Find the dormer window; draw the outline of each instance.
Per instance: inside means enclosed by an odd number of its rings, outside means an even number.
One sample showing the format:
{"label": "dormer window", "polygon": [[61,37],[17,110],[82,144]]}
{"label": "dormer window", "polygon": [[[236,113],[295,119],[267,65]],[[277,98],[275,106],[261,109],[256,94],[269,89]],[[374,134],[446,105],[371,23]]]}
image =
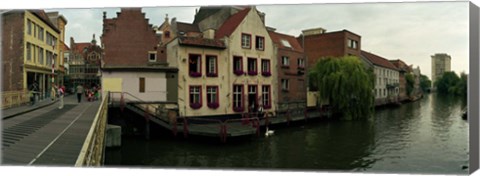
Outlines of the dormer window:
{"label": "dormer window", "polygon": [[156,59],[157,55],[156,57],[156,51],[149,51],[149,62],[156,62],[156,61],[157,57]]}
{"label": "dormer window", "polygon": [[349,48],[357,49],[358,47],[358,41],[352,40],[353,39],[348,39],[348,43],[347,44]]}
{"label": "dormer window", "polygon": [[284,47],[288,47],[291,48],[291,47],[290,43],[286,40],[282,39],[281,42]]}

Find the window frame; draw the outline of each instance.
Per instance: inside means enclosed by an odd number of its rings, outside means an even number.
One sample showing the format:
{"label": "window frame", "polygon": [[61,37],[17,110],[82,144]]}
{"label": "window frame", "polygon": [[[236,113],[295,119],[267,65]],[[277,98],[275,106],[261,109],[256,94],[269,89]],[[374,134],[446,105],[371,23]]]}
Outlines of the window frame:
{"label": "window frame", "polygon": [[[284,68],[289,68],[290,65],[289,58],[288,56],[281,56],[281,67]],[[284,60],[286,58],[287,63],[285,65]]]}
{"label": "window frame", "polygon": [[146,87],[146,78],[144,77],[139,77],[139,93],[145,93]]}
{"label": "window frame", "polygon": [[[243,112],[244,110],[244,85],[240,84],[233,84],[232,89],[233,87],[232,94],[232,108],[234,112]],[[240,104],[240,106],[238,107],[235,106],[235,97],[237,93],[236,94],[235,89],[236,87],[240,87],[241,91],[239,94],[240,100],[238,100]]]}
{"label": "window frame", "polygon": [[32,44],[28,42],[27,41],[26,52],[27,52],[26,55],[27,59],[25,60],[29,61],[32,61]]}
{"label": "window frame", "polygon": [[[265,77],[271,76],[271,68],[270,59],[261,59],[261,71],[263,76],[267,76]],[[264,65],[266,65],[268,69],[269,70],[264,70]],[[266,62],[266,64],[263,63]]]}
{"label": "window frame", "polygon": [[[241,56],[233,56],[233,73],[238,76],[242,75],[244,74],[243,67],[243,57]],[[238,59],[240,64],[239,66],[240,68],[238,71],[235,66],[236,66],[236,63]]]}
{"label": "window frame", "polygon": [[[264,51],[265,49],[265,37],[263,36],[255,36],[255,46],[256,50]],[[262,41],[262,45],[260,46],[262,46],[260,49],[259,45],[259,41]],[[259,40],[260,39],[262,40]]]}
{"label": "window frame", "polygon": [[[272,92],[271,94],[272,90],[271,92],[271,85],[262,85],[262,104],[264,109],[270,109],[272,107],[272,103],[271,103],[272,101],[271,96]],[[265,104],[265,98],[264,100],[265,93],[264,88],[268,88],[268,104]]]}
{"label": "window frame", "polygon": [[[148,54],[148,61],[151,62],[156,62],[157,60],[157,52],[155,51],[149,51]],[[151,56],[154,55],[154,59],[152,61]]]}
{"label": "window frame", "polygon": [[305,68],[305,62],[304,58],[297,58],[297,64],[298,68],[303,69]]}
{"label": "window frame", "polygon": [[[209,77],[218,77],[218,56],[216,55],[206,55],[205,58],[206,62],[205,67],[206,65],[206,76]],[[213,56],[214,60],[214,72],[209,72],[210,70],[210,60]]]}
{"label": "window frame", "polygon": [[[255,88],[255,106],[258,106],[258,96],[259,92],[258,85],[256,84],[248,84],[247,89],[247,97],[250,95],[250,88],[253,87]],[[248,100],[249,99],[247,98],[247,102]],[[248,103],[250,103],[249,101]]]}
{"label": "window frame", "polygon": [[[282,91],[288,92],[289,90],[289,80],[287,79],[281,79],[281,85]],[[284,84],[284,80],[285,82],[285,87]]]}
{"label": "window frame", "polygon": [[[248,75],[254,76],[258,74],[258,67],[257,58],[248,57],[247,60],[247,69]],[[250,68],[250,65],[251,61],[254,65],[253,68],[255,70],[251,70]]]}
{"label": "window frame", "polygon": [[[252,46],[252,35],[248,33],[241,33],[241,47],[244,49],[250,49],[252,48],[251,44]],[[244,36],[248,36],[249,40],[248,42],[246,40],[244,44]],[[248,47],[246,44],[248,43]]]}
{"label": "window frame", "polygon": [[[202,56],[201,54],[189,53],[188,56],[189,56],[188,59],[188,73],[190,77],[201,77],[202,75]],[[191,70],[190,66],[191,67],[190,61],[192,56],[198,56],[197,59],[198,64],[197,66],[197,70],[198,68],[197,72],[193,72],[189,71]]]}
{"label": "window frame", "polygon": [[[206,90],[207,106],[211,109],[216,109],[218,108],[220,104],[219,99],[219,86],[217,85],[208,85],[206,86]],[[210,94],[209,91],[210,88],[214,88],[216,90],[215,95],[216,93],[215,97],[216,95],[215,99],[215,102],[209,102],[208,100],[211,95],[208,94]]]}
{"label": "window frame", "polygon": [[[189,104],[190,108],[195,109],[199,109],[201,108],[203,103],[202,98],[202,85],[189,85]],[[199,92],[198,93],[199,96],[198,101],[200,102],[196,103],[192,102],[192,92],[193,88],[198,88]]]}

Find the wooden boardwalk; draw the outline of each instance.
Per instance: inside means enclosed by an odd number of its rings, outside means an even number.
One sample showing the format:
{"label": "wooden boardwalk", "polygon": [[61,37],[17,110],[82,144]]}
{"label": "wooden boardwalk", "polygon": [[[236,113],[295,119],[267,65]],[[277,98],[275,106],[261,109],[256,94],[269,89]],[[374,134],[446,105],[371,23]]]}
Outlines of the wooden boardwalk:
{"label": "wooden boardwalk", "polygon": [[99,108],[100,101],[90,102],[83,101],[77,104],[76,96],[71,95],[64,98],[65,104],[63,109],[58,109],[58,103],[38,109],[7,119],[2,120],[2,151],[1,156],[3,165],[49,165],[74,166],[92,123]]}

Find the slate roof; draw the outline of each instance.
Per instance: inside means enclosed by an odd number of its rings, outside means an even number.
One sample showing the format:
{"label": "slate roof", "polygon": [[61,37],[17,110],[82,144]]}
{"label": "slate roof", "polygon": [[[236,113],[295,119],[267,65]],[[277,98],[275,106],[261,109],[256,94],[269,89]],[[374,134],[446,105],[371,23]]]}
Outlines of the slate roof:
{"label": "slate roof", "polygon": [[200,32],[200,31],[197,25],[193,24],[186,23],[182,22],[176,22],[177,24],[177,31],[180,32]]}
{"label": "slate roof", "polygon": [[29,10],[29,11],[40,19],[55,31],[59,33],[60,33],[60,30],[52,23],[47,15],[44,10]]}
{"label": "slate roof", "polygon": [[398,68],[394,65],[391,63],[386,59],[377,55],[367,52],[362,50],[361,53],[362,56],[367,59],[375,65],[391,69],[396,70],[398,70]]}
{"label": "slate roof", "polygon": [[[274,43],[280,48],[283,49],[288,49],[293,50],[299,52],[304,52],[304,51],[297,39],[293,36],[288,35],[276,32],[270,31],[268,31],[269,35]],[[288,41],[292,47],[284,46],[281,41],[283,40]]]}
{"label": "slate roof", "polygon": [[215,38],[222,38],[225,36],[230,36],[233,32],[243,20],[251,9],[252,8],[245,8],[245,9],[240,11],[233,15],[228,18],[217,31],[215,34]]}

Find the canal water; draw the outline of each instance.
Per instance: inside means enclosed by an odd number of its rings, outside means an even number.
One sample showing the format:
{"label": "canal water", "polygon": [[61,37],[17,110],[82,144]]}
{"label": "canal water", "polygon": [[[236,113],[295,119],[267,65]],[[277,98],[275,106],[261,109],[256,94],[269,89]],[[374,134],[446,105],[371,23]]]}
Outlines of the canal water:
{"label": "canal water", "polygon": [[133,138],[125,136],[122,140],[122,147],[115,149],[107,149],[106,156],[106,166],[123,167],[185,168],[234,169],[310,171],[372,172],[377,173],[459,174],[467,174],[468,170],[461,168],[468,165],[468,122],[460,118],[462,108],[466,106],[466,100],[454,97],[447,97],[434,94],[427,94],[423,99],[397,107],[377,109],[375,113],[375,118],[368,121],[323,121],[307,124],[275,129],[275,135],[268,137],[257,137],[250,140],[234,141],[228,139],[226,144],[215,142],[204,142],[193,140],[174,139],[170,137],[162,136],[151,139],[147,141],[139,137]]}

